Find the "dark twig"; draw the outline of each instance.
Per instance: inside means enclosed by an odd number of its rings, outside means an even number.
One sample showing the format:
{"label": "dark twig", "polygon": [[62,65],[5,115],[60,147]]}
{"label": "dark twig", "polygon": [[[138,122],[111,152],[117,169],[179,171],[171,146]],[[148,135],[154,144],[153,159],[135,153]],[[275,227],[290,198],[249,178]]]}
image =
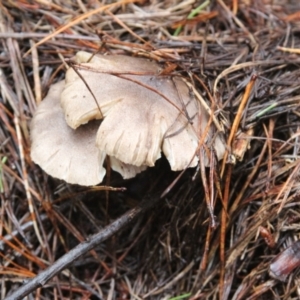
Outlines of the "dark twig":
{"label": "dark twig", "polygon": [[42,272],[32,279],[27,282],[15,292],[11,295],[5,298],[7,300],[15,300],[22,299],[30,293],[36,289],[43,286],[52,278],[63,270],[69,265],[81,256],[94,248],[102,242],[109,238],[115,234],[122,229],[136,218],[149,209],[155,205],[157,201],[161,199],[158,195],[154,198],[150,199],[147,197],[136,207],[132,209],[124,214],[119,218],[107,226],[102,230],[93,236],[88,240],[82,243],[81,243],[59,259],[48,268]]}

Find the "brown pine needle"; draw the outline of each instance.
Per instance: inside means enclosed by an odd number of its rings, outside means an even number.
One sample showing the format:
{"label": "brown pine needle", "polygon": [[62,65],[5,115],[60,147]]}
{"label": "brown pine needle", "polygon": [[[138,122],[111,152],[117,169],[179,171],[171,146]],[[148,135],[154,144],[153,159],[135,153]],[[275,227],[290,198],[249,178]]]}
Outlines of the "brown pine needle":
{"label": "brown pine needle", "polygon": [[[33,47],[38,47],[54,37],[58,34],[78,24],[82,21],[94,15],[109,9],[113,9],[113,8],[121,6],[125,4],[134,3],[140,2],[142,0],[122,0],[118,2],[106,5],[100,7],[91,11],[89,11],[83,14],[78,16],[72,20],[72,21],[67,24],[62,26],[54,32],[50,34],[34,45]],[[32,48],[25,53],[23,57],[26,57],[32,50]]]}
{"label": "brown pine needle", "polygon": [[[233,122],[229,136],[227,140],[227,145],[229,150],[230,148],[231,150],[232,143],[238,129],[244,110],[249,99],[250,95],[251,92],[256,79],[256,75],[253,75],[250,80],[246,87],[244,94]],[[222,164],[221,171],[221,178],[223,177],[225,169],[225,165],[227,160],[228,154],[228,150],[225,153]]]}
{"label": "brown pine needle", "polygon": [[287,52],[296,54],[300,54],[300,49],[298,48],[292,48],[277,46],[277,49],[283,51],[283,52]]}

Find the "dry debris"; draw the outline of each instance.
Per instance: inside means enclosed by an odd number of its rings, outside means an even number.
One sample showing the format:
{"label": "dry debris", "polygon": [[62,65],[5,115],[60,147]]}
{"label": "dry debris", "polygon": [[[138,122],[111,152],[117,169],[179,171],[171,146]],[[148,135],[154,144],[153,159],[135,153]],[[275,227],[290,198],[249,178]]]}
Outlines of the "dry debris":
{"label": "dry debris", "polygon": [[[297,0],[168,1],[38,1],[16,0],[0,2],[0,209],[1,299],[21,299],[16,293],[26,287],[26,279],[35,278],[37,283],[21,295],[30,293],[37,299],[299,299],[299,263],[295,249],[299,245],[300,153],[300,4]],[[216,139],[220,130],[224,131],[226,144],[225,160],[219,162],[204,137],[198,141],[199,166],[178,172],[172,172],[165,156],[158,160],[153,168],[149,168],[134,178],[125,180],[113,170],[115,162],[105,159],[107,173],[102,186],[82,187],[68,184],[48,176],[30,158],[30,122],[38,104],[45,98],[52,83],[57,87],[63,83],[72,58],[78,51],[150,59],[162,66],[160,74],[174,78],[181,77],[209,115],[207,122],[217,127],[213,135]],[[83,255],[71,256],[79,245]],[[96,133],[98,125],[89,124]]]}

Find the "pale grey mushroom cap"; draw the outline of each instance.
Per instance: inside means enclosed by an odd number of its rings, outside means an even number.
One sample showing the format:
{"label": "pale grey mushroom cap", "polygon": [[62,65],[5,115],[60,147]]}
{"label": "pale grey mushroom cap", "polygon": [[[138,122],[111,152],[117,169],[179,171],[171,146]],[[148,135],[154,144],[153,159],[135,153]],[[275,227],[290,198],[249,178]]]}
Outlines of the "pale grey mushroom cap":
{"label": "pale grey mushroom cap", "polygon": [[[69,183],[87,186],[95,185],[101,183],[106,173],[103,163],[106,155],[106,153],[98,149],[95,142],[97,131],[100,125],[100,121],[92,121],[75,130],[71,128],[67,125],[63,111],[60,105],[60,96],[65,84],[64,80],[50,86],[50,89],[46,97],[39,106],[31,122],[31,138],[32,142],[31,149],[31,156],[33,161],[38,164],[45,172],[54,177],[64,180]],[[130,178],[145,169],[132,166],[123,163],[112,157],[111,162],[111,167],[118,172],[125,178]]]}
{"label": "pale grey mushroom cap", "polygon": [[[145,59],[123,56],[106,56],[96,55],[90,62],[81,64],[78,68],[81,77],[72,69],[68,70],[66,76],[66,85],[62,94],[61,103],[66,116],[67,123],[74,128],[86,123],[90,120],[104,117],[97,134],[97,147],[102,151],[126,164],[138,166],[153,166],[163,151],[174,171],[196,166],[198,161],[198,155],[197,151],[200,138],[205,131],[208,120],[208,115],[200,104],[191,94],[187,86],[179,76],[171,78],[158,75],[160,69],[158,65]],[[214,147],[220,160],[223,156],[225,149],[223,141],[218,136],[214,142]],[[86,61],[91,55],[80,52],[76,57],[79,62]],[[212,127],[204,141],[208,143],[212,138],[213,132]],[[96,98],[97,103],[85,85],[89,86]],[[204,164],[209,164],[206,156]],[[123,72],[122,78],[117,75]],[[136,71],[139,75],[133,75]],[[81,78],[85,79],[86,85]]]}
{"label": "pale grey mushroom cap", "polygon": [[[75,59],[78,63],[81,63],[81,68],[76,71],[71,67],[66,74],[66,84],[61,97],[61,104],[65,114],[66,120],[70,127],[75,129],[79,126],[86,123],[90,120],[95,119],[101,119],[106,116],[111,107],[121,100],[130,96],[130,88],[135,92],[135,83],[128,84],[128,82],[116,76],[111,75],[112,72],[123,74],[136,72],[139,73],[149,73],[156,74],[161,70],[156,64],[145,59],[139,59],[132,57],[117,55],[106,56],[100,55],[95,55],[89,63],[85,63],[92,55],[86,52],[81,51],[76,54]],[[90,90],[92,91],[101,107],[101,113],[99,108]],[[78,76],[78,71],[82,77]]]}
{"label": "pale grey mushroom cap", "polygon": [[182,170],[191,162],[191,166],[195,166],[198,160],[195,154],[198,143],[198,138],[195,131],[198,125],[198,120],[195,115],[198,112],[197,101],[191,102],[189,98],[183,97],[187,110],[190,116],[194,116],[193,120],[194,124],[190,124],[185,114],[177,109],[182,107],[176,89],[172,86],[183,83],[178,79],[173,81],[164,77],[160,78],[143,77],[138,79],[148,85],[152,86],[170,99],[171,103],[154,92],[141,86],[136,84],[132,89],[129,97],[119,102],[112,108],[103,121],[99,129],[97,136],[97,147],[124,162],[139,166],[144,165],[153,166],[163,151],[169,161],[172,170]]}
{"label": "pale grey mushroom cap", "polygon": [[67,125],[63,112],[60,105],[60,95],[63,90],[65,82],[61,81],[50,87],[48,94],[38,107],[31,123],[31,156],[34,162],[38,164],[45,172],[54,177],[64,180],[69,183],[83,185],[95,185],[102,181],[106,171],[102,166],[105,158],[105,153],[98,150],[95,145],[95,137],[100,124],[100,121],[94,121],[75,130],[74,130]]}

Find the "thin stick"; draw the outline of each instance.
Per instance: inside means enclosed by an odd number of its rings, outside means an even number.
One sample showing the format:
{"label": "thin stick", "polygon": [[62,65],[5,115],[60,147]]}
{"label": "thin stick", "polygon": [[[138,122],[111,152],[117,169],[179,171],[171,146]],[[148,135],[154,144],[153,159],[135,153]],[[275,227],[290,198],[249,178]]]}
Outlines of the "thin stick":
{"label": "thin stick", "polygon": [[20,300],[36,289],[43,286],[52,278],[58,274],[63,270],[70,264],[84,254],[93,249],[102,242],[109,238],[115,234],[126,226],[143,213],[151,208],[161,199],[160,196],[157,196],[152,199],[146,198],[141,202],[139,206],[135,207],[107,226],[99,232],[91,237],[88,241],[84,241],[74,248],[55,262],[48,268],[40,273],[35,277],[26,283],[22,286],[15,292],[6,298],[5,300]]}
{"label": "thin stick", "polygon": [[[225,273],[225,244],[227,223],[227,219],[228,213],[227,214],[229,200],[230,190],[230,186],[233,166],[234,165],[230,164],[227,169],[225,181],[225,187],[223,195],[223,206],[221,214],[220,244],[220,262],[221,266],[220,271],[220,279],[219,298],[223,299],[224,292],[225,286],[224,287]],[[233,140],[236,134],[245,107],[247,103],[257,75],[253,75],[247,86],[234,121],[227,142],[227,149],[230,149]],[[221,173],[221,178],[223,177],[225,169],[225,165],[227,158],[228,154],[228,150],[226,150],[224,156],[222,164]]]}
{"label": "thin stick", "polygon": [[98,102],[96,97],[90,87],[87,83],[83,76],[81,75],[79,71],[76,67],[75,65],[71,65],[71,66],[80,79],[81,79],[88,90],[92,96],[95,103],[100,113],[100,119],[103,119],[104,117],[103,113],[102,112],[101,108]]}
{"label": "thin stick", "polygon": [[224,287],[225,273],[225,244],[226,236],[227,220],[228,214],[227,212],[229,199],[231,178],[233,165],[229,165],[227,171],[226,175],[225,188],[223,196],[223,206],[221,214],[221,218],[220,239],[220,262],[221,266],[220,271],[220,280],[219,295],[219,299],[223,299],[224,291],[225,285]]}
{"label": "thin stick", "polygon": [[299,174],[299,170],[300,166],[299,159],[298,162],[294,169],[287,179],[284,183],[277,196],[274,202],[274,203],[278,203],[279,200],[283,193],[284,193],[283,199],[280,201],[281,203],[279,208],[278,209],[277,214],[279,214],[284,206],[284,205],[286,202],[289,194],[293,186],[291,183],[292,180],[295,180],[296,175]]}
{"label": "thin stick", "polygon": [[106,10],[105,13],[109,15],[113,20],[126,30],[134,37],[138,40],[139,40],[146,45],[149,46],[149,49],[153,49],[154,48],[150,42],[148,42],[141,37],[132,30],[122,21],[115,15],[113,14],[108,10]]}
{"label": "thin stick", "polygon": [[32,53],[32,62],[33,72],[34,84],[35,100],[36,100],[34,104],[39,104],[42,100],[42,94],[41,81],[39,73],[39,58],[37,48],[34,47],[34,43],[31,39],[30,43],[33,48]]}
{"label": "thin stick", "polygon": [[277,49],[283,51],[283,52],[287,52],[296,54],[300,54],[300,49],[298,48],[291,48],[278,46]]}
{"label": "thin stick", "polygon": [[187,79],[182,78],[183,80],[190,89],[192,89],[194,94],[195,94],[199,101],[208,113],[212,118],[215,125],[219,132],[224,132],[224,130],[218,121],[216,117],[213,113],[211,109],[200,94],[194,86],[186,80]]}
{"label": "thin stick", "polygon": [[37,47],[46,42],[60,33],[73,26],[77,25],[77,24],[93,15],[97,14],[104,11],[108,9],[111,9],[117,7],[121,5],[132,3],[141,2],[138,0],[124,0],[122,1],[102,6],[98,8],[78,16],[71,21],[65,25],[62,26],[54,32],[50,34],[37,43],[25,53],[23,57],[25,57],[29,54],[31,53],[33,47]]}
{"label": "thin stick", "polygon": [[22,138],[20,127],[19,120],[17,116],[15,116],[14,119],[15,126],[16,128],[17,138],[20,156],[22,169],[22,177],[23,181],[22,182],[24,186],[28,203],[28,207],[30,212],[31,218],[33,222],[33,226],[37,237],[41,246],[44,247],[44,243],[41,236],[36,220],[35,212],[34,210],[32,197],[29,186],[28,177],[28,173],[26,167],[24,155],[24,151],[23,147]]}
{"label": "thin stick", "polygon": [[232,3],[232,12],[234,16],[235,14],[235,17],[238,11],[238,0],[233,0]]}
{"label": "thin stick", "polygon": [[[242,99],[231,129],[230,134],[227,141],[227,149],[230,149],[231,147],[232,142],[234,138],[241,120],[244,109],[249,99],[250,94],[256,79],[256,75],[253,75],[250,80],[247,86],[244,94]],[[228,155],[228,150],[226,150],[223,160],[222,164],[221,173],[221,178],[223,177],[226,163]]]}
{"label": "thin stick", "polygon": [[252,46],[257,46],[258,44],[254,36],[240,20],[240,19],[236,17],[234,13],[230,11],[230,10],[223,1],[224,0],[217,0],[217,1],[228,14],[235,22],[248,36],[252,43]]}
{"label": "thin stick", "polygon": [[257,173],[260,167],[268,145],[267,141],[266,141],[262,149],[258,159],[255,165],[252,169],[251,173],[249,174],[245,182],[237,196],[234,202],[231,206],[229,213],[229,215],[230,215],[237,210],[241,200],[250,184],[250,183],[254,177]]}

